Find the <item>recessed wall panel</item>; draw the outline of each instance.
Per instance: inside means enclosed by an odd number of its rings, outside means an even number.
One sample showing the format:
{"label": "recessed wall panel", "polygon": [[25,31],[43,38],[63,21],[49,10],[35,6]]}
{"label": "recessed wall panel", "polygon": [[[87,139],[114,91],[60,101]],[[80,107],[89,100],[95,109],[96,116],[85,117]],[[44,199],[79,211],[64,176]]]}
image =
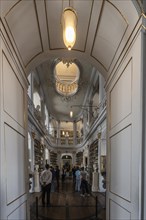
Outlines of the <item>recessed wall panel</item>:
{"label": "recessed wall panel", "polygon": [[131,158],[132,152],[131,147],[132,149],[131,142],[131,131],[132,127],[130,126],[129,126],[118,133],[111,137],[110,142],[110,156],[111,154],[110,161],[110,168],[111,172],[110,181],[110,191],[115,194],[125,199],[126,200],[131,201]]}
{"label": "recessed wall panel", "polygon": [[26,210],[27,212],[26,207],[26,203],[24,203],[15,210],[14,209],[14,213],[13,211],[8,217],[8,220],[26,220]]}
{"label": "recessed wall panel", "polygon": [[129,212],[124,208],[111,200],[110,201],[110,219],[113,220],[129,220],[131,219],[131,215],[130,212]]}
{"label": "recessed wall panel", "polygon": [[24,127],[24,116],[23,118],[24,112],[24,90],[12,67],[10,64],[10,63],[4,54],[3,55],[3,93],[4,111],[8,113],[11,117],[23,127]]}
{"label": "recessed wall panel", "polygon": [[6,172],[6,186],[7,204],[8,204],[12,202],[21,196],[25,193],[25,167],[26,165],[24,161],[25,161],[25,146],[24,137],[12,128],[6,124],[4,125],[5,137],[4,135],[5,140],[6,158],[6,165],[7,163]]}
{"label": "recessed wall panel", "polygon": [[104,5],[100,22],[98,27],[96,37],[95,35],[95,40],[93,44],[92,56],[96,58],[95,59],[100,61],[103,65],[108,72],[108,70],[115,56],[128,27],[127,21],[117,8],[109,1],[105,1]]}
{"label": "recessed wall panel", "polygon": [[132,59],[127,65],[123,71],[121,75],[116,82],[110,93],[111,104],[110,107],[111,126],[111,128],[115,126],[116,125],[130,114],[132,109],[132,97],[131,99],[132,93]]}
{"label": "recessed wall panel", "polygon": [[42,52],[41,35],[40,37],[39,26],[39,22],[38,24],[34,1],[18,1],[18,2],[15,6],[10,9],[5,18],[10,31],[15,43],[18,50],[25,66],[29,63],[29,61]]}

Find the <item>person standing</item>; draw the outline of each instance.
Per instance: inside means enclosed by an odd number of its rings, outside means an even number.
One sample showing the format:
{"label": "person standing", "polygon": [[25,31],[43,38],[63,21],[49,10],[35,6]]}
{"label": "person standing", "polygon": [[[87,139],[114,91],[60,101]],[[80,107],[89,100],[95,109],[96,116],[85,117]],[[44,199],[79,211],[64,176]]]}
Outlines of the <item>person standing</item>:
{"label": "person standing", "polygon": [[45,166],[45,170],[43,171],[42,172],[40,176],[40,181],[42,188],[42,204],[44,207],[45,203],[45,196],[47,193],[47,206],[50,206],[50,197],[51,187],[52,177],[52,173],[49,168],[49,164],[46,164]]}
{"label": "person standing", "polygon": [[75,176],[76,169],[75,165],[72,169],[73,181],[74,184],[76,180],[76,174]]}
{"label": "person standing", "polygon": [[82,194],[80,195],[84,197],[86,192],[87,196],[90,196],[88,187],[87,176],[88,175],[86,171],[85,172],[84,167],[82,167],[81,170],[81,188]]}
{"label": "person standing", "polygon": [[57,186],[57,189],[59,189],[59,184],[60,174],[60,170],[58,166],[56,166],[55,174]]}
{"label": "person standing", "polygon": [[76,178],[75,187],[75,191],[79,191],[78,192],[80,191],[81,182],[81,178],[80,173],[81,175],[80,170],[78,166],[77,169],[75,173]]}

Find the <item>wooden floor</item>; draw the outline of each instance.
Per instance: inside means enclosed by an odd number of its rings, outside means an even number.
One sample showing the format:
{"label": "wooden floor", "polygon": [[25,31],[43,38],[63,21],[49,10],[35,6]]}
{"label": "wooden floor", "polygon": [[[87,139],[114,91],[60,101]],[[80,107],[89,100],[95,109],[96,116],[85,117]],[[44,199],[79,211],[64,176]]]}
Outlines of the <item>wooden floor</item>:
{"label": "wooden floor", "polygon": [[[93,193],[89,196],[82,197],[80,192],[75,192],[73,183],[72,178],[68,177],[63,184],[60,181],[60,186],[58,190],[57,191],[56,187],[52,187],[51,198],[51,206],[49,207],[43,207],[41,201],[41,193],[36,193],[30,194],[30,219],[33,220],[37,219],[44,220],[93,220],[91,219],[105,220],[105,195],[102,193]],[[36,197],[38,197],[38,210],[36,207]]]}

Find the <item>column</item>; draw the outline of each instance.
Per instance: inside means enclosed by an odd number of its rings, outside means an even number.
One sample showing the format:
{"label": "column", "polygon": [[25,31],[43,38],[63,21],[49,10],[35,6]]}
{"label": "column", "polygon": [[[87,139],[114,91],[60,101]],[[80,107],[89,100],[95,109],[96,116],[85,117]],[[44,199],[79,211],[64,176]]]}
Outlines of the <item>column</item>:
{"label": "column", "polygon": [[60,125],[60,121],[58,121],[57,133],[58,143],[60,146],[61,142],[61,138]]}
{"label": "column", "polygon": [[93,102],[92,99],[89,103],[88,112],[88,122],[89,126],[92,120],[92,116],[93,118],[92,114],[93,110],[92,108]]}
{"label": "column", "polygon": [[46,118],[45,114],[45,110],[44,101],[41,97],[41,117],[42,121],[41,119],[43,125],[44,123],[45,125],[45,116]]}
{"label": "column", "polygon": [[52,119],[50,115],[49,116],[48,121],[49,119],[48,128],[48,133],[50,134],[51,133],[51,129],[50,125],[51,123],[51,119]]}
{"label": "column", "polygon": [[93,164],[94,172],[93,170],[92,177],[92,192],[97,192],[98,190],[98,179],[97,166],[96,164]]}
{"label": "column", "polygon": [[75,120],[73,123],[73,144],[76,145],[77,143],[77,139],[76,141],[77,138],[77,134],[76,136],[77,132],[77,125]]}
{"label": "column", "polygon": [[38,168],[40,167],[37,165],[35,166],[34,177],[34,191],[36,192],[40,192],[41,191],[40,182]]}
{"label": "column", "polygon": [[84,140],[88,131],[88,113],[89,112],[85,111],[83,113],[83,138]]}
{"label": "column", "polygon": [[33,132],[35,131],[31,132],[31,140],[32,154],[32,158],[31,167],[31,171],[34,172],[35,159],[35,155],[34,144],[35,132]]}

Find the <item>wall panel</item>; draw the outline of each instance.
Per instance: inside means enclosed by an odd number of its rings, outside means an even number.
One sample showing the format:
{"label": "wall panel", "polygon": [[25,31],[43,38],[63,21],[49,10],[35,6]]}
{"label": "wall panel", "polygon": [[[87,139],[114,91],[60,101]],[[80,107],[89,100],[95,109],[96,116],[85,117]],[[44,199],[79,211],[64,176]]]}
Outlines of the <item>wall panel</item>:
{"label": "wall panel", "polygon": [[118,195],[126,200],[130,201],[131,199],[131,152],[131,126],[128,126],[128,127],[124,129],[118,133],[113,136],[110,141],[111,141],[110,145],[111,149],[111,165],[110,170],[111,168],[110,185],[110,191]]}
{"label": "wall panel", "polygon": [[24,203],[15,210],[8,216],[8,220],[12,219],[11,220],[13,219],[14,220],[19,220],[26,219],[26,203]]}
{"label": "wall panel", "polygon": [[112,220],[129,220],[131,219],[131,215],[129,211],[127,211],[127,210],[120,206],[116,203],[111,200],[110,201],[110,211],[111,209],[110,218]]}
{"label": "wall panel", "polygon": [[12,128],[5,124],[4,128],[5,130],[5,139],[6,159],[6,165],[7,163],[6,170],[6,186],[7,204],[8,204],[12,202],[20,197],[26,192],[25,187],[25,159],[25,150],[24,137]]}
{"label": "wall panel", "polygon": [[19,124],[23,127],[24,127],[24,90],[11,65],[10,64],[10,63],[4,53],[3,55],[3,60],[2,58],[3,66],[3,93],[4,111],[8,114]]}
{"label": "wall panel", "polygon": [[116,82],[113,88],[110,93],[110,100],[111,104],[110,108],[111,120],[111,128],[118,124],[119,122],[128,116],[131,112],[131,104],[132,84],[132,60],[130,60],[122,72],[120,76]]}

